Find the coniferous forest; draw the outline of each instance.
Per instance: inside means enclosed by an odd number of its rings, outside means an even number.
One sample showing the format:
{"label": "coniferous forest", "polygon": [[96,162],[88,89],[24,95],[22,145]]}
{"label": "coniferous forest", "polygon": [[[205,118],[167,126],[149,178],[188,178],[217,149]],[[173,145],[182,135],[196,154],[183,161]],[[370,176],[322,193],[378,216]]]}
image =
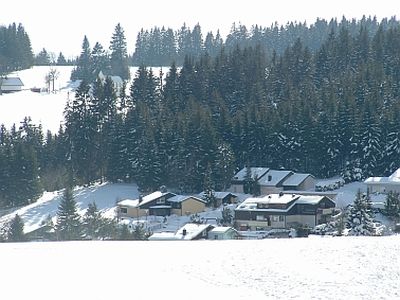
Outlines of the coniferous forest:
{"label": "coniferous forest", "polygon": [[[42,187],[48,190],[64,187],[66,181],[73,179],[75,184],[89,184],[98,180],[136,182],[144,193],[164,185],[183,192],[200,192],[206,184],[218,190],[226,189],[235,170],[246,165],[285,168],[313,174],[318,177],[343,176],[346,181],[361,180],[372,175],[387,175],[397,169],[400,155],[400,27],[396,20],[363,19],[359,21],[342,20],[336,27],[322,19],[308,27],[304,24],[282,29],[280,40],[279,47],[266,47],[262,39],[244,44],[227,39],[213,56],[205,50],[201,55],[186,55],[181,64],[171,63],[163,80],[144,64],[144,59],[125,92],[117,93],[110,78],[106,80],[83,81],[65,110],[65,125],[56,133],[44,134],[26,118],[21,128],[1,129],[0,136],[0,198],[2,206],[19,205],[9,198],[14,186],[26,181],[27,190],[21,200],[34,199]],[[10,179],[10,174],[14,174],[19,181]]]}

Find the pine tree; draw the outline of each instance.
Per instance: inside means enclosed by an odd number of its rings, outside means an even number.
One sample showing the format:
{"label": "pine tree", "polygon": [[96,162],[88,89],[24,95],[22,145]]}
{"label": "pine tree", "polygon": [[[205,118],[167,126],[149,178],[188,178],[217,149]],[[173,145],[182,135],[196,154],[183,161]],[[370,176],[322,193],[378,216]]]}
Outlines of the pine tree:
{"label": "pine tree", "polygon": [[89,203],[86,211],[83,217],[82,224],[84,229],[83,229],[85,237],[91,239],[95,239],[99,237],[100,237],[100,232],[102,224],[102,218],[101,214],[98,210],[95,202],[93,203]]}
{"label": "pine tree", "polygon": [[24,223],[20,216],[17,213],[14,218],[8,223],[7,230],[7,241],[10,242],[20,242],[25,241],[24,227]]}
{"label": "pine tree", "polygon": [[92,82],[95,78],[94,74],[93,73],[93,67],[91,63],[91,51],[89,41],[86,35],[85,34],[82,44],[82,48],[81,53],[78,59],[76,68],[71,72],[71,80],[77,80],[79,79],[88,82]]}
{"label": "pine tree", "polygon": [[111,69],[112,75],[116,75],[120,76],[124,80],[129,80],[130,78],[128,63],[127,47],[125,37],[124,31],[120,24],[118,23],[113,34],[110,45],[111,57]]}
{"label": "pine tree", "polygon": [[365,194],[363,194],[359,189],[356,195],[356,198],[350,208],[348,214],[347,219],[346,226],[349,230],[349,235],[357,235],[355,236],[364,235],[375,235],[375,230],[373,226],[374,219],[373,214],[371,207],[371,202],[370,198],[369,193]]}
{"label": "pine tree", "polygon": [[386,196],[385,202],[384,213],[388,216],[398,219],[400,218],[400,196],[399,192],[389,191]]}
{"label": "pine tree", "polygon": [[59,240],[77,240],[81,239],[83,235],[82,231],[82,227],[81,218],[78,212],[77,204],[74,199],[72,188],[68,187],[65,190],[57,211],[57,220],[55,226],[56,233]]}

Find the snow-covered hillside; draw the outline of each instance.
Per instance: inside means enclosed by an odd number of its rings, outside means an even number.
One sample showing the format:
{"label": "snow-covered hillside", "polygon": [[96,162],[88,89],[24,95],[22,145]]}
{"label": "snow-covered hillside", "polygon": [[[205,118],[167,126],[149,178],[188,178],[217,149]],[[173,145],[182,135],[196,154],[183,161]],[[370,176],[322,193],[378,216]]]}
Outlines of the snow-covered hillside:
{"label": "snow-covered hillside", "polygon": [[[44,131],[50,130],[55,134],[58,130],[60,125],[64,120],[63,114],[68,98],[73,99],[74,96],[73,89],[77,85],[69,81],[73,66],[60,66],[52,67],[57,70],[59,74],[58,78],[55,82],[55,87],[56,93],[36,93],[29,90],[32,88],[46,88],[45,77],[50,71],[50,66],[36,66],[32,68],[12,73],[8,76],[19,76],[24,84],[23,91],[9,94],[3,94],[0,98],[1,107],[0,114],[0,124],[4,124],[8,129],[14,124],[18,125],[27,116],[31,117],[34,124],[43,126]],[[134,77],[138,67],[130,67],[131,77]],[[160,68],[153,68],[154,75],[159,76]],[[167,74],[167,68],[164,68],[163,75]]]}
{"label": "snow-covered hillside", "polygon": [[94,299],[99,300],[122,299],[239,299],[248,300],[273,299],[400,299],[400,291],[398,287],[400,280],[400,236],[388,237],[344,237],[338,238],[322,237],[291,239],[275,239],[244,241],[146,242],[67,242],[0,244],[0,278],[2,299],[38,299],[42,300],[59,299]]}
{"label": "snow-covered hillside", "polygon": [[36,93],[29,90],[32,88],[46,88],[45,77],[51,68],[47,66],[37,66],[30,69],[24,70],[10,74],[10,76],[19,76],[24,84],[23,90],[20,92],[0,95],[0,101],[2,108],[0,111],[0,124],[4,124],[8,128],[14,123],[18,126],[23,119],[28,116],[32,118],[33,123],[37,125],[42,124],[44,130],[50,130],[57,133],[61,122],[64,120],[63,113],[68,97],[73,95],[68,95],[71,91],[69,79],[72,68],[69,66],[55,67],[59,73],[59,77],[55,82],[56,93]]}
{"label": "snow-covered hillside", "polygon": [[[134,184],[109,184],[100,184],[89,187],[79,187],[74,190],[75,199],[79,208],[79,212],[83,215],[89,204],[95,202],[99,210],[106,213],[113,210],[117,201],[128,199],[137,199],[139,194],[137,186]],[[62,195],[62,191],[57,192],[45,192],[41,198],[36,202],[15,211],[0,218],[0,224],[6,222],[12,218],[17,214],[23,219],[25,225],[24,229],[26,233],[33,231],[40,227],[41,223],[45,221],[49,216],[54,217],[57,211]]]}

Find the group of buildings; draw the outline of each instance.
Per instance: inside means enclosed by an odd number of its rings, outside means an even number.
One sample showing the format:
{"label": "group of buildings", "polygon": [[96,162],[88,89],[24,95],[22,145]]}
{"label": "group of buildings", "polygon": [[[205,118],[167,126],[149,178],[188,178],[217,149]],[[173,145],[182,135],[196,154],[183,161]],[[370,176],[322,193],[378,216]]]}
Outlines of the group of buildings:
{"label": "group of buildings", "polygon": [[[234,228],[224,227],[207,224],[186,224],[175,232],[164,232],[156,233],[149,239],[166,240],[182,240],[202,238],[216,239],[237,237],[237,231],[252,231],[295,228],[299,226],[306,226],[311,228],[327,221],[334,212],[335,202],[323,192],[315,192],[316,179],[311,174],[299,173],[288,170],[274,170],[267,168],[244,168],[233,177],[230,189],[226,192],[215,192],[214,196],[218,204],[236,204],[234,211]],[[158,191],[135,200],[123,200],[118,203],[118,217],[123,218],[138,218],[151,215],[160,216],[168,216],[172,215],[183,216],[188,216],[206,211],[206,204],[203,193],[195,196],[191,195],[179,195],[169,192]],[[251,179],[257,181],[260,186],[261,197],[250,197],[238,202],[238,195],[243,195],[244,187],[249,176],[251,171]]]}

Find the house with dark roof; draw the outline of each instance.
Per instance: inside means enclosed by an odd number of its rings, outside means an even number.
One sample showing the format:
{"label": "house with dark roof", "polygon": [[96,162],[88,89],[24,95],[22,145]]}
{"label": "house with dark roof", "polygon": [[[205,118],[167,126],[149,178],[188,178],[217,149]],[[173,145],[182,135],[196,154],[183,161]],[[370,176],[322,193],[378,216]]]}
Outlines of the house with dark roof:
{"label": "house with dark roof", "polygon": [[268,168],[253,168],[255,167],[247,168],[245,167],[234,176],[231,181],[231,186],[228,190],[232,192],[243,193],[245,189],[246,180],[248,180],[250,170],[250,176],[254,182],[256,182],[259,186],[260,194],[264,195],[272,193],[278,193],[281,191],[301,191],[314,190],[316,182],[315,178],[313,175],[305,173],[297,173],[290,170],[275,170]]}
{"label": "house with dark roof", "polygon": [[8,93],[12,92],[21,91],[24,85],[19,77],[6,77],[4,78],[0,78],[0,89],[2,93]]}
{"label": "house with dark roof", "polygon": [[278,194],[272,194],[259,198],[248,198],[235,209],[235,226],[240,230],[258,230],[281,229],[286,229],[302,225],[303,226],[315,227],[317,225],[326,222],[334,212],[335,202],[326,196],[316,195],[307,195],[285,194],[281,192]]}
{"label": "house with dark roof", "polygon": [[174,214],[181,216],[195,214],[204,211],[206,202],[201,199],[193,196],[176,195],[175,193],[155,191],[155,192],[135,200],[126,199],[117,203],[119,217],[131,217],[136,218],[149,215],[163,216],[167,216]]}

